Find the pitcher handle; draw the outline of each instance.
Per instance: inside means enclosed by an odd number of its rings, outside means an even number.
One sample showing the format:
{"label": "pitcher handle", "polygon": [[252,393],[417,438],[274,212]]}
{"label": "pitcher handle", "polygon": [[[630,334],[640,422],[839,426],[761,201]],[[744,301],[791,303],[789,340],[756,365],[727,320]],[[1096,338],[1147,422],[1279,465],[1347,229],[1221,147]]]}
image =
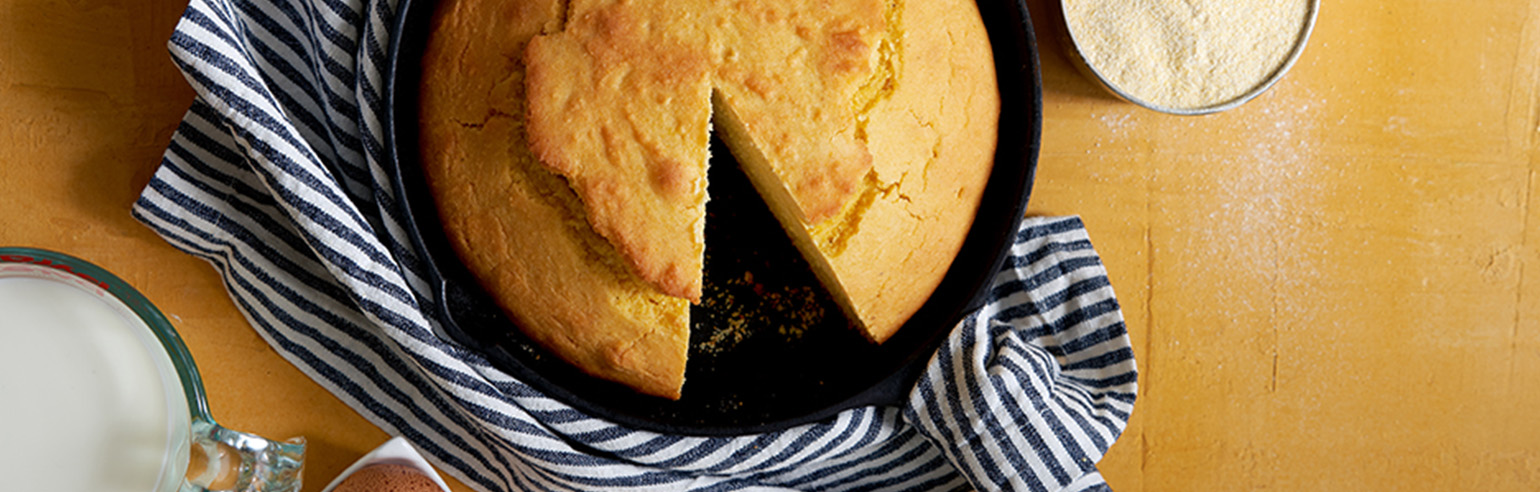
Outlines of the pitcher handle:
{"label": "pitcher handle", "polygon": [[303,438],[294,438],[280,442],[254,435],[227,429],[211,421],[196,419],[192,424],[192,439],[186,478],[180,492],[207,492],[230,491],[253,492],[297,492],[301,489],[305,442]]}

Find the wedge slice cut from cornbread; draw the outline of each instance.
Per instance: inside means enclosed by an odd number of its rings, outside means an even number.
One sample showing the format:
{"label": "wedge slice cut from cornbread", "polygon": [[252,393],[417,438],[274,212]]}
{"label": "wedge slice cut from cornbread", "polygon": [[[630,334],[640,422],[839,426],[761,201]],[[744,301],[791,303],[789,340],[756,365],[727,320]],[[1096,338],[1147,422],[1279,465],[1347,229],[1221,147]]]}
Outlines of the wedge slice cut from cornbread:
{"label": "wedge slice cut from cornbread", "polygon": [[[971,225],[993,162],[999,107],[991,49],[973,2],[941,0],[906,0],[887,3],[882,11],[884,32],[875,39],[871,66],[846,100],[853,120],[848,130],[870,155],[870,164],[834,210],[808,213],[806,190],[798,188],[784,156],[776,154],[775,128],[783,128],[780,117],[749,112],[758,93],[742,90],[750,85],[718,84],[714,126],[829,292],[868,338],[879,343],[887,340],[924,304],[944,276]],[[794,68],[769,66],[757,72],[777,72]]]}

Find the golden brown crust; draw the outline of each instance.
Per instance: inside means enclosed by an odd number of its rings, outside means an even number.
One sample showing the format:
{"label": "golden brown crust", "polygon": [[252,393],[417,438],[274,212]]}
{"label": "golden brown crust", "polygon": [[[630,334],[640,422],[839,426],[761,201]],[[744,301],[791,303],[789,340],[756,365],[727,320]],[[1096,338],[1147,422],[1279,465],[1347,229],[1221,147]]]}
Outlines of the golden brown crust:
{"label": "golden brown crust", "polygon": [[999,108],[991,50],[974,3],[960,0],[910,0],[894,3],[886,10],[885,33],[871,44],[877,45],[874,69],[855,94],[846,96],[860,144],[872,150],[871,167],[853,194],[829,217],[798,228],[791,183],[784,182],[765,146],[752,134],[738,104],[728,100],[716,119],[726,141],[823,282],[867,337],[879,343],[889,339],[930,296],[944,276],[969,229],[993,161]]}
{"label": "golden brown crust", "polygon": [[566,178],[586,206],[593,229],[612,242],[639,275],[665,293],[699,303],[704,250],[705,170],[708,156],[710,105],[709,65],[701,31],[650,2],[598,1],[573,3],[563,32],[534,38],[527,49],[529,138],[541,162]]}
{"label": "golden brown crust", "polygon": [[871,165],[870,155],[859,137],[853,99],[875,67],[877,41],[885,33],[883,4],[877,0],[719,3],[705,0],[638,2],[626,0],[592,0],[572,3],[563,32],[535,38],[527,50],[530,141],[543,163],[568,179],[589,210],[588,219],[598,233],[612,241],[639,275],[666,293],[699,302],[704,241],[705,170],[713,85],[741,119],[746,133],[767,156],[774,172],[788,187],[800,221],[819,221],[836,213],[857,189]]}
{"label": "golden brown crust", "polygon": [[[869,148],[873,149],[872,203],[855,225],[857,232],[815,228],[814,237],[821,242],[830,241],[831,261],[869,338],[881,342],[892,336],[931,295],[952,263],[971,225],[993,163],[1000,106],[991,48],[974,2],[964,0],[904,0],[901,24],[902,53],[892,92],[879,100],[865,116]],[[843,238],[838,248],[832,247],[837,238]]]}
{"label": "golden brown crust", "polygon": [[559,28],[559,2],[507,2],[495,0],[450,0],[441,5],[424,59],[421,135],[423,165],[451,241],[463,260],[529,337],[591,374],[631,386],[644,393],[677,399],[680,393],[688,344],[688,303],[661,293],[633,274],[611,244],[588,228],[583,207],[568,185],[537,162],[523,134],[523,46],[534,34]]}
{"label": "golden brown crust", "polygon": [[731,110],[742,128],[744,140],[765,156],[766,163],[787,189],[801,223],[816,223],[836,214],[856,193],[873,162],[858,128],[856,94],[877,69],[878,43],[887,30],[882,0],[850,0],[836,2],[815,1],[737,2],[721,13],[725,29],[719,31],[716,42],[721,61],[713,78],[723,104]]}

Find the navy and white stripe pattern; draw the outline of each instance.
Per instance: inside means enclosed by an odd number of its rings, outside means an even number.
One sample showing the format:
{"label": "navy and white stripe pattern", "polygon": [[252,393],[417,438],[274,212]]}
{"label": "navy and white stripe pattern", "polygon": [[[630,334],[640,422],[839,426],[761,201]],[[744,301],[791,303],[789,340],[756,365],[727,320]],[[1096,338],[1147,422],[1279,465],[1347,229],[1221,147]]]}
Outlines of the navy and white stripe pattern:
{"label": "navy and white stripe pattern", "polygon": [[583,415],[498,371],[481,357],[437,338],[415,252],[407,245],[384,168],[381,123],[384,54],[397,8],[393,0],[193,0],[170,41],[170,54],[198,95],[132,213],[170,243],[213,264],[242,313],[277,352],[383,430],[409,439],[447,473],[480,490],[952,490],[959,489],[1052,491],[1105,489],[1093,465],[1125,426],[1136,393],[1133,354],[1105,273],[1077,218],[1029,219],[1022,228],[1010,262],[997,277],[993,301],[959,325],[903,408],[858,408],[828,421],[774,433],[733,437],[683,437],[632,430]]}
{"label": "navy and white stripe pattern", "polygon": [[949,460],[977,483],[1005,484],[1009,490],[1056,491],[1095,471],[1094,465],[1123,429],[1131,413],[1137,391],[1133,354],[1120,310],[1102,266],[1078,218],[1026,220],[1006,265],[994,280],[990,302],[961,322],[944,342],[910,397],[904,419],[941,446]]}

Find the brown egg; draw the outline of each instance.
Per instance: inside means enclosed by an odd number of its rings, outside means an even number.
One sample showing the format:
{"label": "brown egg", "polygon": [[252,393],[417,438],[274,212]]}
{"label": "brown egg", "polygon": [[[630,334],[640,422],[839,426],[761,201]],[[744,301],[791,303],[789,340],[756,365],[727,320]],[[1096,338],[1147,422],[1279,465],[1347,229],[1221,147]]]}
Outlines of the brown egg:
{"label": "brown egg", "polygon": [[360,468],[337,486],[332,492],[442,492],[437,484],[428,476],[416,469],[409,466],[390,464],[378,464]]}

